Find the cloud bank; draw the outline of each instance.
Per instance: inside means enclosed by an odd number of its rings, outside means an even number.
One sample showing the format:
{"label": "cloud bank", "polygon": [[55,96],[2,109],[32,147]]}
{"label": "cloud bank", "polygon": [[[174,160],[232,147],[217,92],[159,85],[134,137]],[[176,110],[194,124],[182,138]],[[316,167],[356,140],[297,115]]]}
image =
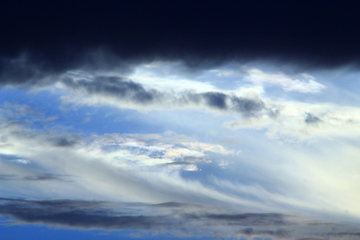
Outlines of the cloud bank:
{"label": "cloud bank", "polygon": [[[270,237],[274,239],[355,239],[360,235],[355,226],[345,228],[340,222],[317,222],[315,229],[312,222],[297,216],[291,216],[275,213],[229,213],[216,207],[212,207],[213,211],[209,213],[209,206],[193,205],[172,202],[150,205],[146,204],[96,201],[52,200],[35,201],[14,199],[7,199],[1,198],[0,214],[7,216],[16,224],[35,224],[42,223],[59,227],[90,229],[117,230],[129,229],[141,231],[144,233],[149,232],[166,231],[174,236],[187,237],[193,236],[200,237],[242,237]],[[327,227],[330,223],[333,226],[331,230]],[[303,230],[296,230],[300,225]]]}
{"label": "cloud bank", "polygon": [[51,81],[51,77],[67,71],[81,68],[96,69],[109,69],[120,68],[130,72],[133,64],[152,62],[153,60],[174,61],[182,61],[191,69],[208,68],[231,61],[236,61],[245,63],[258,60],[267,60],[284,64],[291,63],[301,68],[329,68],[347,65],[359,66],[359,48],[356,34],[360,28],[357,19],[357,3],[348,3],[340,4],[336,1],[303,3],[302,1],[292,1],[291,3],[259,1],[255,3],[243,2],[232,2],[222,4],[203,2],[170,3],[164,0],[156,4],[145,1],[139,1],[135,3],[89,3],[85,5],[66,1],[59,4],[53,3],[37,2],[37,9],[30,3],[21,1],[17,4],[5,3],[1,6],[3,19],[8,25],[1,31],[6,38],[2,38],[0,53],[0,80],[2,85],[12,84],[17,85],[41,84]]}

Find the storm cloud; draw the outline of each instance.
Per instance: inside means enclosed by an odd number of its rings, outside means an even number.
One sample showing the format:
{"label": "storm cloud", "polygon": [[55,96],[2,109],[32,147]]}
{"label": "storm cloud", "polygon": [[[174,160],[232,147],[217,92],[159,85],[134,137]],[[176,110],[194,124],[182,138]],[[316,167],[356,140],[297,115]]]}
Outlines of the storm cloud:
{"label": "storm cloud", "polygon": [[355,2],[340,3],[336,1],[327,1],[325,5],[322,1],[309,2],[297,1],[285,2],[281,1],[231,2],[223,3],[198,1],[194,2],[173,2],[161,1],[156,3],[147,1],[92,3],[81,4],[69,1],[58,3],[40,1],[36,3],[22,1],[17,3],[7,2],[1,5],[0,19],[7,24],[1,30],[2,36],[0,54],[0,80],[2,85],[13,84],[19,85],[45,83],[48,76],[55,76],[66,71],[85,67],[102,69],[122,66],[130,70],[133,63],[150,62],[154,60],[173,61],[183,61],[190,69],[205,68],[231,61],[247,62],[257,60],[270,60],[282,63],[289,63],[308,68],[328,68],[351,64],[358,67],[360,52],[356,34],[360,31],[360,25],[357,19],[359,5]]}

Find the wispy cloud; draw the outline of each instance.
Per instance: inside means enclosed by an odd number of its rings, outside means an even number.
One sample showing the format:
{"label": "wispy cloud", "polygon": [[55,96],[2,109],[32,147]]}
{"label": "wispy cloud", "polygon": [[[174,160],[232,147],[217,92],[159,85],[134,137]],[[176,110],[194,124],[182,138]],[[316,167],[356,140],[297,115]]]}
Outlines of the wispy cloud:
{"label": "wispy cloud", "polygon": [[248,69],[236,70],[216,70],[216,76],[221,77],[234,77],[238,78],[243,81],[247,81],[252,83],[256,85],[261,85],[261,86],[265,84],[280,85],[284,91],[292,91],[304,93],[317,93],[324,89],[325,86],[315,81],[315,77],[305,73],[300,74],[293,76],[287,75],[281,72],[275,73],[267,73],[261,70],[256,68]]}
{"label": "wispy cloud", "polygon": [[273,74],[269,73],[265,73],[258,69],[252,69],[246,72],[249,74],[243,78],[245,81],[249,81],[255,84],[261,84],[265,83],[276,84],[280,85],[285,91],[295,91],[305,93],[316,93],[321,91],[325,86],[315,81],[314,77],[308,74],[300,74],[298,77],[303,79],[294,78],[286,75],[282,73]]}
{"label": "wispy cloud", "polygon": [[65,96],[61,98],[66,102],[78,104],[97,105],[97,104],[117,106],[121,108],[155,109],[190,108],[202,108],[219,111],[238,113],[246,117],[255,116],[262,113],[266,108],[265,104],[260,97],[239,96],[234,92],[225,93],[220,91],[214,92],[206,92],[198,93],[191,91],[179,92],[175,90],[169,91],[161,91],[153,89],[146,89],[140,83],[136,83],[131,80],[117,77],[96,77],[89,80],[76,80],[66,77],[62,82],[67,88],[75,92],[78,95]]}

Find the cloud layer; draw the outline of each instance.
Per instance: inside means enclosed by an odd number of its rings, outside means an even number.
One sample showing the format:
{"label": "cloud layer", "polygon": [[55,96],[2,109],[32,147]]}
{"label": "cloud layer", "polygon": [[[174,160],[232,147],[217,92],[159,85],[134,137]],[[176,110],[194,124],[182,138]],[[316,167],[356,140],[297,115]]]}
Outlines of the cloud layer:
{"label": "cloud layer", "polygon": [[[139,230],[145,232],[160,232],[165,231],[176,236],[221,237],[270,237],[274,239],[351,239],[356,239],[360,234],[356,230],[355,225],[351,227],[343,227],[339,222],[311,222],[301,217],[291,216],[275,213],[230,213],[213,206],[211,212],[209,206],[193,205],[171,202],[151,205],[135,203],[121,203],[97,201],[55,200],[34,201],[2,198],[0,208],[0,214],[7,216],[17,223],[35,224],[42,223],[54,226],[73,228],[115,230]],[[332,231],[327,227],[331,223]],[[302,230],[296,230],[300,225]]]}
{"label": "cloud layer", "polygon": [[103,69],[120,68],[129,70],[133,64],[148,62],[155,60],[174,61],[182,61],[191,69],[212,67],[230,61],[250,62],[256,60],[269,60],[286,64],[290,62],[303,68],[325,68],[338,67],[348,63],[358,68],[359,62],[359,48],[356,35],[360,27],[357,20],[357,3],[348,3],[340,4],[336,1],[304,3],[300,1],[292,1],[291,3],[259,1],[255,3],[235,2],[221,4],[200,2],[171,3],[163,1],[156,4],[145,1],[134,3],[89,3],[85,5],[66,1],[61,4],[38,2],[35,9],[31,3],[23,2],[18,4],[4,3],[1,14],[8,27],[2,29],[2,34],[7,37],[2,39],[0,53],[0,80],[2,85],[10,84],[21,85],[42,83],[48,81],[48,76],[53,76],[66,71],[80,68]]}

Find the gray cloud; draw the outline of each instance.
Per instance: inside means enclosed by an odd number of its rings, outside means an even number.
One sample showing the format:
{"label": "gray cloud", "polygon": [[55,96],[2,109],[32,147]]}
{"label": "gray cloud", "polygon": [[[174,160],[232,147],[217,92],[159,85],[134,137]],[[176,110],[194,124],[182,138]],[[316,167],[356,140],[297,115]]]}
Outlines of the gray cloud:
{"label": "gray cloud", "polygon": [[[241,235],[253,237],[258,236],[280,239],[318,240],[322,239],[345,238],[353,239],[360,236],[357,231],[341,231],[343,225],[336,225],[339,231],[324,232],[323,230],[329,231],[326,223],[319,225],[315,233],[313,228],[304,225],[292,217],[278,213],[228,213],[216,208],[210,208],[199,205],[170,202],[155,204],[110,202],[100,201],[66,200],[27,200],[0,198],[0,214],[6,216],[8,220],[14,219],[15,222],[37,224],[41,223],[71,228],[117,230],[125,229],[146,231],[151,230],[156,231],[160,230],[175,234],[181,232],[195,236],[200,233],[208,232],[211,236],[216,236],[220,233],[224,236],[237,236]],[[239,230],[239,226],[246,227]],[[213,231],[215,225],[217,230]]]}
{"label": "gray cloud", "polygon": [[5,181],[47,181],[52,180],[61,181],[65,181],[64,177],[68,177],[71,175],[53,174],[49,173],[45,173],[43,174],[32,175],[26,176],[19,176],[15,174],[0,174],[0,180]]}
{"label": "gray cloud", "polygon": [[[197,210],[192,209],[192,205],[175,202],[168,202],[152,205],[137,203],[118,203],[98,201],[58,200],[45,200],[41,201],[33,200],[22,200],[1,198],[0,213],[3,215],[9,215],[19,220],[31,223],[39,223],[58,224],[70,227],[117,229],[129,228],[142,229],[147,229],[157,227],[177,227],[185,222],[191,222],[196,225],[205,223],[213,225],[231,226],[232,225],[257,225],[261,226],[278,225],[285,225],[285,216],[278,214],[258,214],[254,213],[240,214],[213,214],[197,212]],[[161,211],[151,215],[147,214],[151,209],[155,210],[155,208]],[[164,207],[167,211],[161,212]],[[177,209],[176,213],[171,209]],[[189,210],[196,212],[188,213]]]}
{"label": "gray cloud", "polygon": [[291,232],[290,232],[287,230],[280,228],[281,229],[271,230],[256,230],[253,228],[246,228],[242,230],[241,229],[240,233],[245,235],[254,236],[261,236],[263,235],[268,236],[272,236],[280,238],[288,238],[291,236]]}
{"label": "gray cloud", "polygon": [[31,176],[26,176],[21,180],[38,181],[54,180],[58,180],[62,181],[64,180],[63,177],[66,177],[70,175],[53,174],[45,173],[46,174],[42,174]]}
{"label": "gray cloud", "polygon": [[101,94],[114,96],[118,98],[129,99],[142,104],[145,104],[153,101],[157,94],[156,90],[146,91],[141,84],[135,83],[130,80],[125,80],[121,78],[117,77],[98,77],[92,81],[80,80],[76,82],[70,78],[65,78],[63,81],[64,84],[71,88],[76,90],[81,89],[85,90],[89,94]]}
{"label": "gray cloud", "polygon": [[106,77],[102,76],[91,80],[78,80],[76,81],[68,77],[62,80],[63,83],[72,90],[81,90],[86,92],[86,94],[93,95],[109,96],[114,97],[120,100],[129,101],[136,104],[145,105],[153,104],[160,105],[165,105],[168,107],[185,107],[191,105],[204,106],[211,109],[236,112],[241,114],[246,117],[255,117],[260,112],[266,108],[264,102],[259,99],[254,99],[234,96],[220,92],[212,92],[198,93],[184,92],[177,96],[168,92],[160,92],[154,89],[145,89],[143,85],[134,82],[130,80],[117,77]]}
{"label": "gray cloud", "polygon": [[71,147],[77,144],[77,139],[73,136],[61,136],[57,137],[54,137],[49,139],[53,144],[54,146],[63,147]]}
{"label": "gray cloud", "polygon": [[0,180],[6,181],[11,180],[18,180],[17,176],[14,174],[0,174]]}
{"label": "gray cloud", "polygon": [[344,232],[332,233],[328,233],[327,236],[332,237],[340,238],[342,239],[346,239],[350,238],[355,237],[358,239],[360,239],[360,231],[356,232]]}
{"label": "gray cloud", "polygon": [[327,240],[324,238],[317,238],[311,237],[309,238],[300,238],[296,240]]}
{"label": "gray cloud", "polygon": [[175,202],[166,202],[164,203],[155,204],[152,206],[161,207],[165,207],[174,208],[187,206],[187,204]]}
{"label": "gray cloud", "polygon": [[39,55],[29,51],[20,51],[12,56],[0,56],[0,86],[7,86],[29,88],[31,87],[44,86],[58,82],[61,78],[62,74],[72,70],[81,68],[81,69],[93,71],[99,69],[103,70],[116,69],[125,74],[131,72],[133,64],[143,62],[143,60],[132,61],[130,58],[125,61],[120,57],[106,51],[102,50],[86,49],[88,50],[78,52],[71,57],[67,56],[59,57],[61,55],[51,57],[51,59],[44,55],[40,56]]}
{"label": "gray cloud", "polygon": [[257,100],[244,98],[232,97],[231,99],[234,106],[235,111],[240,112],[247,116],[253,116],[258,112],[264,109],[265,109],[265,105],[261,100]]}
{"label": "gray cloud", "polygon": [[[129,204],[117,204],[123,208],[119,209],[115,209],[113,203],[98,201],[57,200],[34,201],[10,199],[1,198],[0,200],[6,204],[0,204],[0,215],[10,216],[22,222],[31,223],[40,223],[60,225],[66,227],[71,227],[88,229],[92,228],[109,229],[133,229],[144,230],[174,225],[178,226],[181,221],[174,221],[171,216],[159,215],[144,215],[144,211],[139,213],[134,209],[145,206],[142,204],[133,203]],[[170,207],[179,206],[173,203],[169,205],[165,202],[164,206]]]}
{"label": "gray cloud", "polygon": [[208,106],[223,110],[227,110],[227,106],[226,101],[227,97],[225,94],[217,92],[210,92],[202,94],[202,97],[205,99]]}
{"label": "gray cloud", "polygon": [[[243,214],[209,214],[202,216],[201,217],[222,222],[226,222],[227,225],[263,225],[261,226],[270,225],[285,225],[290,223],[286,221],[286,216],[281,214],[273,213],[247,213]],[[197,217],[196,215],[195,218]]]}
{"label": "gray cloud", "polygon": [[312,124],[316,125],[317,123],[321,122],[321,119],[317,117],[310,113],[306,113],[305,122],[307,124]]}
{"label": "gray cloud", "polygon": [[0,58],[0,85],[24,86],[39,85],[45,83],[44,78],[52,73],[44,69],[40,69],[40,64],[37,62],[29,59],[24,55],[18,58]]}

